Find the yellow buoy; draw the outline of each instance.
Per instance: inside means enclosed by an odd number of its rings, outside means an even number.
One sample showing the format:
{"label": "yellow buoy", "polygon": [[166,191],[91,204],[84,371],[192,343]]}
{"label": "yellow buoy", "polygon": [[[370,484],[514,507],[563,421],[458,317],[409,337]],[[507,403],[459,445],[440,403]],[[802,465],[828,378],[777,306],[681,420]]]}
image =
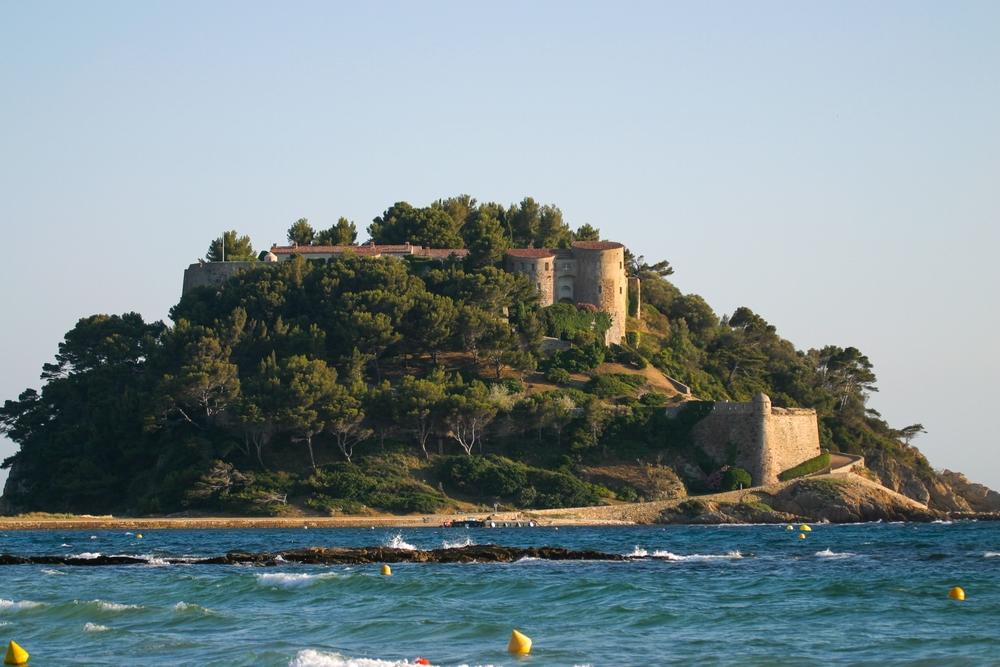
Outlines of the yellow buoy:
{"label": "yellow buoy", "polygon": [[811,532],[811,528],[810,526],[806,524],[802,524],[801,526],[800,524],[799,530],[802,532]]}
{"label": "yellow buoy", "polygon": [[789,531],[793,531],[794,529],[794,527],[790,524],[786,526],[786,530]]}
{"label": "yellow buoy", "polygon": [[4,665],[27,665],[30,654],[14,641],[10,640],[4,661]]}
{"label": "yellow buoy", "polygon": [[136,534],[136,538],[139,539],[143,539],[143,535],[141,533],[137,533],[139,534]]}
{"label": "yellow buoy", "polygon": [[391,576],[392,572],[391,567],[387,564],[383,564],[381,568],[381,574],[385,576]]}
{"label": "yellow buoy", "polygon": [[950,599],[961,601],[965,601],[965,591],[960,587],[954,587],[949,590],[948,595]]}
{"label": "yellow buoy", "polygon": [[805,533],[799,533],[799,539],[801,540],[806,539],[806,537]]}
{"label": "yellow buoy", "polygon": [[525,655],[530,653],[532,646],[532,640],[528,637],[515,629],[512,632],[511,638],[508,645],[508,651],[511,653]]}

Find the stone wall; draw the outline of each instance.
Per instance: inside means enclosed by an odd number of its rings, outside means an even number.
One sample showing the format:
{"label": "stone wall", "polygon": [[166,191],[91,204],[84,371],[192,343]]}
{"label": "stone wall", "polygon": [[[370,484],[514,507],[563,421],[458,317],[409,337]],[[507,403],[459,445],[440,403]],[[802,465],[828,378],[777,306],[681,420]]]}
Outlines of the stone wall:
{"label": "stone wall", "polygon": [[191,264],[184,272],[182,295],[195,288],[207,286],[215,287],[221,285],[240,271],[255,266],[260,266],[259,262],[239,261],[230,262],[208,262]]}
{"label": "stone wall", "polygon": [[731,464],[746,469],[751,475],[755,485],[776,483],[778,474],[820,454],[817,418],[814,410],[772,408],[769,397],[759,393],[751,402],[716,402],[711,413],[693,426],[692,435],[695,444],[700,447],[719,464]]}

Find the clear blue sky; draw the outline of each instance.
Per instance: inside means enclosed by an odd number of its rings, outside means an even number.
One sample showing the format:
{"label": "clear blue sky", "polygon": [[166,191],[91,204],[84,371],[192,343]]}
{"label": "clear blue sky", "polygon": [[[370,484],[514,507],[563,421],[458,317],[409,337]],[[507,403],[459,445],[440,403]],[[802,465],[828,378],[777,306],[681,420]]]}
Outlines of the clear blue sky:
{"label": "clear blue sky", "polygon": [[833,344],[858,346],[874,360],[881,390],[870,402],[896,427],[921,421],[930,432],[917,441],[935,467],[949,467],[1000,488],[1000,445],[993,422],[996,393],[1000,220],[1000,2],[467,3],[0,2],[0,213],[5,241],[0,273],[0,397],[11,398],[26,386],[38,386],[39,369],[80,315],[136,310],[149,319],[164,318],[179,296],[182,268],[204,254],[210,238],[229,227],[250,234],[258,248],[282,240],[290,221],[303,216],[324,227],[343,214],[362,227],[397,199],[419,205],[457,193],[508,203],[528,195],[560,206],[571,225],[590,223],[650,259],[670,259],[680,288],[702,294],[721,314],[747,304],[801,348]]}

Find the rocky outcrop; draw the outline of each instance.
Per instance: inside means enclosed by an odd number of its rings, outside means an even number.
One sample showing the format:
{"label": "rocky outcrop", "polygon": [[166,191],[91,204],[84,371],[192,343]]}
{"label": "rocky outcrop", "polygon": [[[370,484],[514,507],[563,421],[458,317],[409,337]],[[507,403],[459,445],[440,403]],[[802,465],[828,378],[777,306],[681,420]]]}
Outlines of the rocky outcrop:
{"label": "rocky outcrop", "polygon": [[953,490],[951,486],[932,471],[920,474],[913,468],[902,465],[897,459],[886,456],[881,452],[866,453],[866,466],[876,474],[883,486],[902,494],[932,509],[951,512],[969,512],[973,509],[965,499]]}
{"label": "rocky outcrop", "polygon": [[947,483],[953,491],[964,499],[974,512],[983,513],[991,513],[1000,512],[1000,494],[984,485],[969,481],[964,474],[948,470],[944,470],[939,476],[943,482]]}
{"label": "rocky outcrop", "polygon": [[947,517],[944,513],[927,509],[917,502],[881,487],[877,484],[853,475],[802,479],[770,492],[760,491],[749,493],[731,502],[700,499],[691,499],[664,509],[657,520],[661,523],[686,523],[690,524],[818,522],[847,523],[873,521],[929,521]]}
{"label": "rocky outcrop", "polygon": [[[203,558],[164,558],[156,562],[180,565],[247,565],[270,566],[289,563],[329,565],[395,563],[506,563],[526,558],[549,560],[593,560],[614,561],[627,560],[624,556],[588,550],[569,550],[558,547],[535,547],[523,548],[492,545],[470,545],[461,547],[425,551],[384,547],[317,547],[276,552],[230,552],[222,556]],[[76,566],[135,565],[149,565],[149,559],[131,556],[98,556],[90,558],[59,556],[19,556],[0,553],[0,565],[15,565],[30,564]]]}

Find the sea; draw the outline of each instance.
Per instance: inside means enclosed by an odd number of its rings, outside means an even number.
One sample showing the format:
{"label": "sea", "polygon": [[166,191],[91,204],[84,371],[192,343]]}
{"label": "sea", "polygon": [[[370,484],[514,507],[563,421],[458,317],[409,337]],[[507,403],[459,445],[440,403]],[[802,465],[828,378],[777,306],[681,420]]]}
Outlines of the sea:
{"label": "sea", "polygon": [[[804,539],[784,525],[496,528],[189,530],[127,531],[12,531],[0,534],[0,552],[16,554],[145,555],[148,566],[0,566],[0,641],[15,640],[31,654],[30,665],[225,665],[311,667],[382,667],[414,665],[785,665],[1000,665],[1000,522],[816,524]],[[528,559],[508,564],[395,564],[391,576],[381,576],[379,566],[275,566],[165,565],[164,557],[219,555],[231,550],[271,551],[311,546],[388,546],[423,549],[489,543],[516,546],[550,545],[633,555],[625,562],[556,562]],[[505,650],[515,627],[534,641],[530,656],[516,657]],[[964,601],[949,599],[949,590],[958,585],[967,593]]]}

